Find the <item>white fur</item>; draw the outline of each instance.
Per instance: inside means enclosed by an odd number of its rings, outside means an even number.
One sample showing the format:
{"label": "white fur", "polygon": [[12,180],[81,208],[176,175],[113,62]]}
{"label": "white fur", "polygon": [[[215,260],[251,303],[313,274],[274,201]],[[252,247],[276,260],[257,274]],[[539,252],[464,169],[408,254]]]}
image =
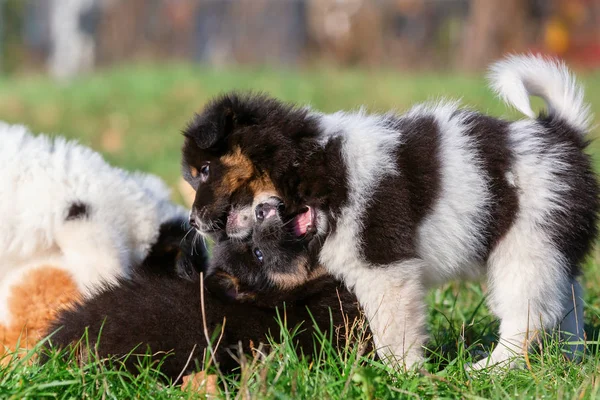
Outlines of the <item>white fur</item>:
{"label": "white fur", "polygon": [[[556,176],[567,167],[561,157],[562,150],[559,145],[549,149],[539,138],[542,126],[531,119],[510,124],[508,142],[514,154],[514,166],[505,175],[509,184],[517,189],[519,209],[515,222],[489,256],[486,266],[481,263],[485,249],[482,233],[491,217],[491,192],[471,137],[465,133],[468,128],[455,103],[440,103],[430,106],[417,106],[407,113],[404,118],[435,118],[440,134],[441,193],[431,212],[418,227],[417,247],[418,257],[386,266],[369,265],[359,253],[362,229],[360,217],[370,205],[374,188],[387,176],[400,173],[392,156],[394,148],[402,143],[403,133],[389,129],[385,123],[387,117],[367,115],[363,112],[320,115],[323,147],[333,136],[342,138],[342,151],[348,175],[348,201],[337,217],[336,230],[327,236],[319,258],[326,268],[354,290],[369,319],[378,351],[382,357],[413,366],[421,360],[420,348],[424,340],[423,291],[429,286],[452,279],[477,276],[487,272],[490,287],[489,306],[501,320],[500,343],[489,358],[476,364],[474,368],[504,362],[527,349],[529,339],[543,329],[554,329],[563,320],[563,327],[577,339],[582,336],[580,286],[568,276],[565,260],[549,239],[550,232],[540,227],[555,212],[565,207],[562,194],[567,187]],[[492,67],[492,84],[502,97],[530,117],[534,117],[527,98],[529,94],[542,96],[549,105],[550,112],[585,133],[589,122],[589,107],[583,103],[583,92],[563,65],[536,57],[512,57]],[[569,306],[575,297],[579,309],[572,313]]]}
{"label": "white fur", "polygon": [[379,356],[393,366],[412,367],[422,362],[422,347],[426,339],[425,327],[426,315],[424,298],[426,289],[423,283],[422,272],[430,268],[425,261],[418,259],[409,259],[384,268],[378,267],[364,268],[357,276],[354,287],[354,292],[363,308],[373,335],[373,339]]}
{"label": "white fur", "polygon": [[491,66],[489,76],[491,86],[505,102],[509,103],[524,114],[531,118],[535,118],[535,114],[531,108],[529,100],[529,95],[542,97],[547,104],[549,114],[563,119],[579,130],[583,134],[587,133],[592,118],[589,105],[584,103],[584,91],[564,63],[556,60],[547,59],[541,56],[526,55],[514,55],[496,63]]}
{"label": "white fur", "polygon": [[485,247],[482,231],[490,219],[490,192],[473,141],[465,133],[467,127],[460,114],[455,114],[458,108],[458,102],[445,103],[440,103],[433,106],[419,106],[414,108],[407,114],[407,118],[429,116],[435,117],[440,133],[440,144],[441,192],[432,212],[428,215],[419,227],[417,245],[419,254],[430,267],[423,271],[423,279],[428,286],[461,276],[475,277],[483,271],[477,260]]}
{"label": "white fur", "polygon": [[396,174],[395,163],[392,157],[392,150],[399,144],[400,136],[396,131],[384,127],[381,118],[376,116],[368,116],[362,113],[355,114],[339,113],[321,116],[321,127],[325,136],[333,136],[343,132],[344,137],[343,146],[343,154],[345,163],[348,169],[348,175],[349,197],[348,204],[341,212],[337,222],[338,229],[327,238],[320,255],[321,261],[330,268],[331,272],[344,280],[349,287],[353,288],[359,280],[363,279],[367,264],[361,260],[358,251],[362,227],[357,216],[362,214],[369,203],[374,186],[387,174]]}
{"label": "white fur", "polygon": [[[158,237],[160,224],[169,220],[186,218],[186,210],[170,202],[170,192],[158,177],[138,173],[132,174],[107,164],[99,154],[72,141],[40,135],[35,137],[24,126],[0,124],[0,226],[0,323],[7,323],[6,302],[10,287],[27,270],[39,265],[51,265],[71,272],[83,294],[88,295],[103,284],[129,274],[130,268],[143,260]],[[82,219],[66,220],[69,207],[75,201],[89,206],[89,216]]]}
{"label": "white fur", "polygon": [[567,263],[552,243],[549,233],[540,227],[556,212],[568,206],[562,199],[561,194],[566,188],[556,175],[567,167],[561,160],[561,146],[547,147],[539,138],[539,125],[534,121],[521,121],[511,124],[509,140],[515,156],[512,172],[519,188],[519,210],[515,223],[491,254],[488,261],[488,275],[490,290],[489,307],[501,320],[499,345],[488,360],[482,360],[474,368],[484,367],[486,363],[498,363],[506,360],[525,347],[526,336],[532,337],[543,329],[556,327],[566,315],[565,303],[571,298],[571,283],[567,274]]}
{"label": "white fur", "polygon": [[324,141],[337,135],[343,135],[343,157],[348,170],[349,201],[347,206],[340,212],[336,231],[328,236],[320,254],[320,261],[336,276],[344,281],[349,288],[354,289],[358,299],[365,309],[367,318],[377,329],[372,329],[376,346],[381,347],[380,353],[387,358],[400,354],[399,361],[403,358],[403,350],[408,348],[415,349],[421,344],[409,337],[410,344],[392,337],[405,330],[405,321],[397,321],[391,317],[398,311],[399,288],[390,288],[389,294],[383,291],[389,283],[394,284],[393,280],[380,274],[385,271],[370,270],[369,265],[361,259],[358,251],[362,227],[357,216],[362,214],[368,205],[375,186],[384,175],[397,173],[391,151],[400,143],[400,135],[395,131],[384,126],[382,116],[369,116],[361,112],[353,114],[339,112],[334,114],[321,116],[321,126]]}

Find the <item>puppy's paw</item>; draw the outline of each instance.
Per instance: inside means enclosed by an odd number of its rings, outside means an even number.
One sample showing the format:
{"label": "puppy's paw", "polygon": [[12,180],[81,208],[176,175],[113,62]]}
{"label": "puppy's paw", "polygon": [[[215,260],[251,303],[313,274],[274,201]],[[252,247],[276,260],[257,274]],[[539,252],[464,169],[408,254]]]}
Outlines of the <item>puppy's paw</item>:
{"label": "puppy's paw", "polygon": [[492,352],[492,355],[486,357],[475,363],[464,366],[467,371],[478,371],[485,370],[496,371],[500,371],[518,368],[523,368],[524,363],[522,358],[514,355],[509,358],[495,359]]}

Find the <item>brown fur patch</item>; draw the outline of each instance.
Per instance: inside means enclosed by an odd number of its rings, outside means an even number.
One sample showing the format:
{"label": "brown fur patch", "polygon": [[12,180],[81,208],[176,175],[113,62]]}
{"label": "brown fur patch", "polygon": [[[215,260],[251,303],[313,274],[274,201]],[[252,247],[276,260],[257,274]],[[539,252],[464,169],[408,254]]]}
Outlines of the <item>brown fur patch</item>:
{"label": "brown fur patch", "polygon": [[255,196],[260,193],[267,191],[275,192],[275,187],[272,181],[266,173],[260,175],[249,158],[243,154],[239,147],[235,147],[232,152],[220,158],[221,163],[226,167],[226,171],[222,179],[220,188],[218,190],[219,194],[223,195],[232,193],[243,185],[248,185]]}
{"label": "brown fur patch", "polygon": [[80,299],[81,295],[74,280],[68,272],[52,266],[42,266],[25,274],[21,283],[12,287],[8,300],[8,308],[12,318],[10,326],[0,325],[0,355],[10,351],[21,349],[27,350],[32,348],[42,337],[60,310],[67,307]]}
{"label": "brown fur patch", "polygon": [[309,272],[308,268],[308,259],[303,257],[297,263],[295,272],[287,272],[283,273],[279,272],[271,272],[269,276],[272,282],[280,289],[287,290],[296,288],[309,281],[324,275],[326,273],[325,268],[319,265],[317,268]]}
{"label": "brown fur patch", "polygon": [[271,180],[266,173],[265,173],[252,181],[249,186],[256,198],[257,194],[268,192],[266,193],[271,193],[276,194],[275,186]]}
{"label": "brown fur patch", "polygon": [[222,271],[218,271],[214,276],[218,278],[221,282],[221,288],[225,288],[225,283],[229,283],[229,288],[234,289],[235,299],[239,301],[250,301],[256,298],[256,293],[251,292],[247,292],[241,291],[241,287],[238,278],[232,275]]}
{"label": "brown fur patch", "polygon": [[195,167],[191,166],[190,167],[190,173],[193,178],[196,178],[198,175],[199,171]]}

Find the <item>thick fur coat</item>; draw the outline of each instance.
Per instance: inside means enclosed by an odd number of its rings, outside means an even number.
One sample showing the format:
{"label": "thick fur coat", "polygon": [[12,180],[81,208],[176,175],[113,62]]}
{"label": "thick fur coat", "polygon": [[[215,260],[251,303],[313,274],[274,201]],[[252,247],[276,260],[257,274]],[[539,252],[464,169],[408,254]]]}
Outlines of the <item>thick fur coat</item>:
{"label": "thick fur coat", "polygon": [[[79,350],[84,357],[90,351],[102,358],[113,357],[125,361],[125,366],[135,373],[140,356],[149,355],[154,362],[160,361],[160,371],[172,380],[203,367],[209,356],[206,335],[222,334],[213,359],[222,371],[229,372],[238,367],[239,345],[244,355],[256,351],[261,343],[266,344],[271,336],[277,343],[282,337],[280,317],[289,331],[297,330],[294,343],[298,351],[311,356],[315,345],[315,330],[334,338],[333,345],[343,349],[347,339],[357,340],[354,322],[360,315],[356,298],[337,280],[327,275],[311,276],[297,272],[297,276],[283,287],[275,285],[269,279],[270,273],[266,273],[259,268],[242,270],[241,266],[252,261],[254,247],[250,241],[242,246],[240,242],[226,239],[218,242],[213,250],[213,256],[208,266],[204,264],[202,245],[191,235],[185,236],[182,231],[179,235],[163,236],[147,261],[137,269],[133,278],[102,290],[97,295],[61,312],[48,330],[51,345],[61,348],[77,346],[87,332]],[[296,260],[300,270],[318,270],[318,267],[306,265],[308,259],[300,252]],[[285,274],[289,266],[283,262],[269,265],[271,273],[279,269]],[[167,251],[175,245],[181,253],[174,257],[175,252]],[[195,266],[190,272],[184,266]],[[201,281],[205,284],[202,298]],[[200,273],[204,273],[205,280],[200,279]]]}
{"label": "thick fur coat", "polygon": [[97,153],[72,141],[41,135],[35,136],[22,126],[0,123],[0,229],[0,339],[7,348],[14,348],[20,337],[21,348],[35,343],[59,309],[83,297],[88,297],[104,286],[131,275],[132,270],[146,259],[161,233],[169,224],[178,224],[182,230],[182,224],[187,218],[187,211],[171,202],[169,190],[159,178],[151,175],[132,173],[111,166]]}
{"label": "thick fur coat", "polygon": [[[289,105],[261,95],[227,94],[212,101],[188,126],[183,151],[183,175],[197,191],[190,220],[200,232],[210,235],[223,230],[236,238],[251,234],[247,224],[236,223],[240,215],[258,220],[272,218],[281,220],[282,229],[290,229],[331,274],[343,280],[356,294],[368,318],[379,353],[393,364],[416,365],[422,361],[422,345],[425,339],[425,289],[451,279],[486,277],[489,285],[488,306],[500,319],[500,342],[491,355],[473,367],[505,362],[526,350],[532,337],[544,330],[559,328],[569,339],[583,338],[581,288],[575,277],[596,236],[599,189],[589,156],[584,153],[591,117],[580,86],[562,63],[534,56],[512,56],[492,66],[489,80],[501,98],[527,116],[516,122],[490,117],[450,102],[419,105],[403,114],[370,115],[362,111],[328,114]],[[529,105],[529,95],[543,97],[548,111],[536,116]],[[262,209],[266,204],[278,210],[266,216]],[[573,356],[582,346],[572,346]]]}

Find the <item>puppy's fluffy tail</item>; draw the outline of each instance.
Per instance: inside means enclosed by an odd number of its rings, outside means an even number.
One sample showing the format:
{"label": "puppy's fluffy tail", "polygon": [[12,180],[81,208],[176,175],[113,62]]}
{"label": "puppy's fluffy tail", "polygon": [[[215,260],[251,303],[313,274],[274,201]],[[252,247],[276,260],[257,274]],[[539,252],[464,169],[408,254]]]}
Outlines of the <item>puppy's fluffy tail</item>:
{"label": "puppy's fluffy tail", "polygon": [[531,118],[536,117],[530,105],[529,96],[537,96],[542,98],[547,104],[549,116],[561,119],[578,130],[584,135],[588,132],[592,118],[589,105],[584,102],[584,91],[564,63],[560,61],[532,55],[513,55],[491,65],[488,76],[491,86],[503,100]]}

